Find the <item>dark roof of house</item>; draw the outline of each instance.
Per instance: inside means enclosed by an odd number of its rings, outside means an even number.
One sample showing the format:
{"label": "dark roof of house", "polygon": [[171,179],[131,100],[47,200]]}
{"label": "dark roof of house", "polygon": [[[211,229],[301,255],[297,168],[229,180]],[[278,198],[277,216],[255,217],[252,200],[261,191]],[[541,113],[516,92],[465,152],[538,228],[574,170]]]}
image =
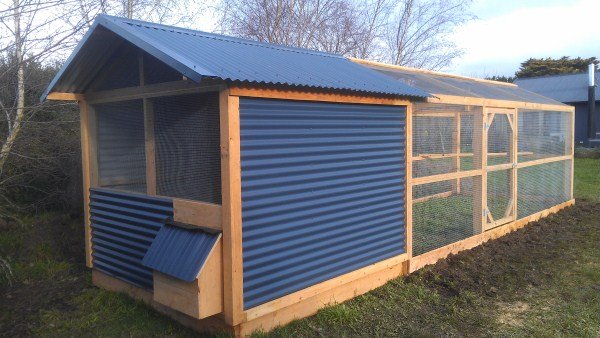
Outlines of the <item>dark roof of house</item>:
{"label": "dark roof of house", "polygon": [[340,55],[326,53],[259,42],[209,33],[104,15],[99,15],[65,64],[50,84],[41,99],[44,100],[50,91],[82,93],[101,67],[108,59],[120,41],[125,40],[140,48],[195,82],[199,82],[205,77],[258,84],[283,85],[333,90],[343,90],[387,95],[408,96],[424,98],[430,96],[427,92],[398,82],[366,67],[357,64]]}
{"label": "dark roof of house", "polygon": [[[518,79],[515,82],[521,87],[526,89],[554,99],[555,100],[566,103],[583,102],[588,100],[588,73],[565,74]],[[600,101],[600,85],[595,87],[596,99]],[[596,83],[600,82],[600,72],[595,72]]]}
{"label": "dark roof of house", "polygon": [[419,88],[433,95],[444,95],[514,101],[557,105],[561,105],[561,102],[549,97],[544,96],[522,87],[511,84],[465,77],[435,72],[430,72],[404,67],[399,67],[369,62],[365,64],[371,68],[396,79],[400,82],[413,87]]}

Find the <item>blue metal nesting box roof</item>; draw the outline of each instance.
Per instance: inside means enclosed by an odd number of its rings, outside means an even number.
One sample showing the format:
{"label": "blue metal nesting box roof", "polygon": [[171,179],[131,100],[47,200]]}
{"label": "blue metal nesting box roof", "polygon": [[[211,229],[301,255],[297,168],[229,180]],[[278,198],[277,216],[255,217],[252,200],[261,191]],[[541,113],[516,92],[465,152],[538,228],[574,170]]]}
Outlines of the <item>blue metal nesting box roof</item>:
{"label": "blue metal nesting box roof", "polygon": [[214,246],[220,237],[220,233],[211,234],[200,229],[187,229],[167,224],[162,227],[143,258],[142,263],[145,266],[182,280],[190,282],[196,279]]}
{"label": "blue metal nesting box roof", "polygon": [[91,79],[97,74],[98,68],[109,58],[105,55],[120,40],[124,39],[145,51],[196,82],[200,82],[203,77],[219,78],[228,81],[237,81],[257,84],[284,85],[334,90],[344,90],[388,95],[409,96],[423,98],[430,96],[427,92],[399,82],[387,76],[351,61],[339,55],[252,41],[238,38],[105,15],[99,15],[80,43],[48,87],[41,99],[44,100],[51,91],[83,93]]}

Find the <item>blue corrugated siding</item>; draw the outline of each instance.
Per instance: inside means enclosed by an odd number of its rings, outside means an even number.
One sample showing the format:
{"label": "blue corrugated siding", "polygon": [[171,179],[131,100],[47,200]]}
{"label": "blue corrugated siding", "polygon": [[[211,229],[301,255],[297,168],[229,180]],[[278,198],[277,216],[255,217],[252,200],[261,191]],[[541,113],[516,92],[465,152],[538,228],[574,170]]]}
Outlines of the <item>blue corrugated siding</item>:
{"label": "blue corrugated siding", "polygon": [[182,280],[190,282],[196,279],[213,247],[220,236],[218,233],[210,234],[200,229],[185,229],[170,225],[164,225],[161,229],[148,250],[142,262],[145,266]]}
{"label": "blue corrugated siding", "polygon": [[405,242],[404,206],[405,170],[405,109],[401,107],[320,103],[277,100],[249,99],[240,99],[244,284],[244,307],[249,308],[404,252]]}
{"label": "blue corrugated siding", "polygon": [[151,289],[153,285],[152,269],[142,266],[142,260],[155,237],[167,218],[173,218],[173,204],[171,199],[153,197],[149,196],[93,187],[90,191],[90,211],[92,234],[93,267],[110,275],[141,287]]}

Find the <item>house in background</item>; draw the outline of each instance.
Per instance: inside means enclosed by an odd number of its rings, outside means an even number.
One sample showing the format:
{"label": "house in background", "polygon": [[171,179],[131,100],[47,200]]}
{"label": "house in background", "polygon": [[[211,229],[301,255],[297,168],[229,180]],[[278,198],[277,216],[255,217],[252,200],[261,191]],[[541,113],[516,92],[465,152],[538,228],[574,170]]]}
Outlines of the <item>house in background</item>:
{"label": "house in background", "polygon": [[[600,88],[594,85],[600,78],[600,72],[594,71],[591,66],[588,73],[565,74],[518,79],[514,82],[520,87],[575,107],[575,141],[577,145],[591,146],[600,147],[600,130],[598,121],[600,121],[600,103],[597,102],[600,98]],[[596,112],[590,120],[590,110]],[[590,132],[590,124],[593,130]],[[589,90],[591,86],[594,90]],[[594,76],[591,75],[593,71]]]}

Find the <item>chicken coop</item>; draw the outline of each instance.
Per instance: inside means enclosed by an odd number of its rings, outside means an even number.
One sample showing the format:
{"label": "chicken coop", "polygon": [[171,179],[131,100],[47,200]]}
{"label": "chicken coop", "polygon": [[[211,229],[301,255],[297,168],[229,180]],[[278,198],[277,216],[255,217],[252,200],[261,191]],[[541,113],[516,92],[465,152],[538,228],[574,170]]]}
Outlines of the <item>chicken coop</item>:
{"label": "chicken coop", "polygon": [[528,223],[573,204],[573,108],[509,84],[383,64],[323,53],[109,16],[99,16],[40,99],[77,101],[80,107],[86,258],[95,286],[127,293],[196,330],[226,330],[240,336],[271,328],[311,315],[326,305],[346,300],[459,251],[468,249],[522,227]]}

